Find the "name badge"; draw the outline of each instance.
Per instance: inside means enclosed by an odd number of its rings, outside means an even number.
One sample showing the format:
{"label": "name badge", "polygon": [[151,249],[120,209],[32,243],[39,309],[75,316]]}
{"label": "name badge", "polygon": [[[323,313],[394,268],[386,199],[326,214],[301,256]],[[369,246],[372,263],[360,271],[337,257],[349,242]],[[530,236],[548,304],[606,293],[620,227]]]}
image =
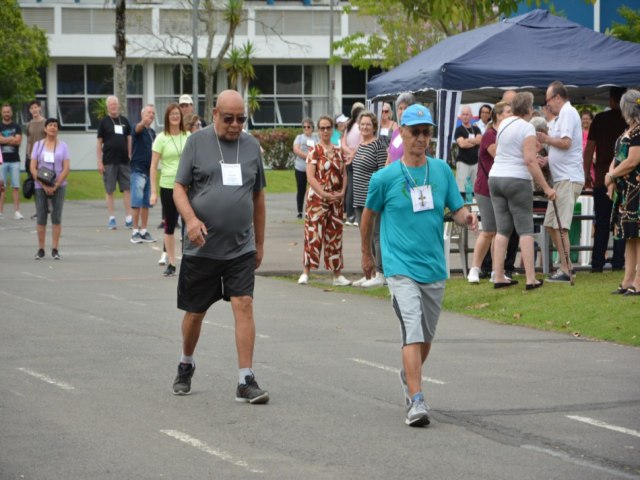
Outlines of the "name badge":
{"label": "name badge", "polygon": [[242,181],[241,164],[229,164],[221,163],[222,171],[222,175],[223,185],[228,186],[240,186],[243,184]]}
{"label": "name badge", "polygon": [[380,135],[383,136],[388,136],[389,132],[389,129],[387,128],[381,128],[380,131]]}
{"label": "name badge", "polygon": [[43,151],[43,161],[46,163],[54,163],[54,153],[45,151],[44,153]]}
{"label": "name badge", "polygon": [[121,125],[114,125],[114,130],[115,134],[119,134],[120,135],[124,134],[123,126]]}
{"label": "name badge", "polygon": [[399,134],[394,140],[392,143],[392,144],[396,149],[400,147],[402,144],[402,138]]}
{"label": "name badge", "polygon": [[411,195],[413,207],[413,211],[416,212],[434,209],[432,193],[430,185],[426,185],[424,186],[411,188]]}
{"label": "name badge", "polygon": [[309,148],[314,148],[315,144],[316,143],[312,140],[307,140],[306,143]]}
{"label": "name badge", "polygon": [[475,134],[473,133],[469,133],[468,136],[469,139],[473,139],[475,138]]}

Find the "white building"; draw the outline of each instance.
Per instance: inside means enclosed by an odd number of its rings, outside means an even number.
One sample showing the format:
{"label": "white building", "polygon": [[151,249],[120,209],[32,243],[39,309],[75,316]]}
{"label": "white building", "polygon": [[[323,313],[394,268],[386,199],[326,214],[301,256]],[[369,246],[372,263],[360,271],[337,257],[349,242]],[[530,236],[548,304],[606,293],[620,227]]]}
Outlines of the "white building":
{"label": "white building", "polygon": [[[322,114],[349,113],[351,103],[366,99],[366,82],[376,71],[363,72],[350,66],[348,60],[334,69],[334,88],[332,93],[328,61],[330,46],[330,17],[332,8],[327,0],[309,0],[309,6],[297,1],[270,2],[245,1],[243,9],[245,19],[236,32],[234,43],[238,48],[250,40],[256,49],[252,59],[257,78],[251,83],[261,90],[260,107],[251,120],[251,125],[257,127],[284,125],[297,126],[304,117],[316,118]],[[43,91],[36,96],[43,102],[43,115],[60,118],[64,138],[70,146],[74,161],[74,169],[95,169],[95,134],[97,123],[93,110],[96,101],[113,93],[113,74],[115,31],[115,10],[112,0],[20,0],[24,22],[42,28],[48,35],[51,63],[43,74]],[[162,125],[164,108],[183,93],[192,94],[191,66],[192,8],[189,0],[138,0],[127,2],[126,14],[128,81],[127,109],[130,122],[138,122],[141,107],[149,102],[156,105],[158,125]],[[357,32],[373,32],[378,28],[374,19],[341,12],[344,3],[333,6],[335,40]],[[214,43],[214,54],[218,51],[226,32],[226,24],[221,20]],[[204,78],[199,76],[198,112],[202,115],[204,108]],[[219,68],[214,92],[227,88],[226,73]],[[162,45],[167,42],[179,47],[184,55],[170,55]],[[198,49],[200,58],[204,55],[207,39],[204,33],[199,36]],[[27,122],[25,107],[21,120]]]}

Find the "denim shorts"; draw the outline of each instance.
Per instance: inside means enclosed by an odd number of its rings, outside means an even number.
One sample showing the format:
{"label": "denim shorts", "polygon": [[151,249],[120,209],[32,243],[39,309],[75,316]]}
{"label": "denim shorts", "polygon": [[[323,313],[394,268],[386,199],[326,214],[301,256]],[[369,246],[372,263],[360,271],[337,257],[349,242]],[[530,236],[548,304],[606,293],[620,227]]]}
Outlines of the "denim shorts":
{"label": "denim shorts", "polygon": [[2,164],[2,177],[5,183],[5,187],[9,187],[8,181],[8,177],[12,178],[11,179],[11,188],[20,188],[20,162],[6,162]]}
{"label": "denim shorts", "polygon": [[150,208],[150,176],[143,173],[133,171],[135,172],[131,172],[130,182],[131,194],[131,208]]}

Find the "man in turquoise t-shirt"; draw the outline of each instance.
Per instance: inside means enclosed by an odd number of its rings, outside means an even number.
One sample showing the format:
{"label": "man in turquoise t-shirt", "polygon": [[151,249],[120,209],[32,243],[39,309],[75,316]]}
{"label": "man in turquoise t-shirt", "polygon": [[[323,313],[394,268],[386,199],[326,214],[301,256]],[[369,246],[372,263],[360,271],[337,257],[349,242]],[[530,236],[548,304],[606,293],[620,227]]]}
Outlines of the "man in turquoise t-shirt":
{"label": "man in turquoise t-shirt", "polygon": [[402,117],[400,133],[405,147],[402,159],[375,173],[371,178],[366,204],[360,225],[363,251],[362,264],[366,275],[374,274],[375,264],[370,250],[374,215],[381,214],[381,246],[385,276],[392,294],[393,305],[401,323],[403,367],[400,377],[405,395],[407,410],[406,424],[412,426],[424,426],[430,423],[427,406],[421,389],[422,367],[428,355],[438,321],[447,277],[443,236],[445,207],[452,211],[454,221],[473,230],[477,230],[477,218],[465,207],[451,169],[444,161],[426,157],[434,125],[429,109],[416,103],[405,110]]}

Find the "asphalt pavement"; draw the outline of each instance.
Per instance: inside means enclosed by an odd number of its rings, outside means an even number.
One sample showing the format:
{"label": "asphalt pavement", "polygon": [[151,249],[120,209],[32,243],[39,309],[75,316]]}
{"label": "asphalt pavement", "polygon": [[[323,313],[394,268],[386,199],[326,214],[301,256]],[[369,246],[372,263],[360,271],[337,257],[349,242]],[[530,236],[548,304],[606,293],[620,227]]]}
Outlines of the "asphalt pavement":
{"label": "asphalt pavement", "polygon": [[[176,308],[176,277],[163,278],[158,264],[162,244],[132,245],[126,229],[107,231],[104,202],[66,202],[63,216],[62,260],[52,260],[48,240],[45,260],[33,260],[37,247],[32,205],[23,206],[24,221],[12,220],[10,204],[0,222],[0,383],[0,479],[349,479],[388,479],[411,478],[454,479],[640,479],[640,349],[519,327],[500,325],[457,314],[443,313],[425,373],[424,392],[433,414],[430,427],[411,429],[404,424],[404,402],[398,378],[400,362],[399,330],[390,302],[346,293],[331,287],[320,289],[276,278],[276,274],[301,272],[302,222],[295,219],[294,195],[268,195],[265,259],[256,282],[255,307],[257,334],[254,368],[259,384],[270,392],[271,401],[264,406],[235,403],[237,370],[232,311],[227,303],[216,304],[208,313],[196,354],[197,368],[190,397],[176,397],[170,391],[180,351],[180,313]],[[351,279],[359,276],[358,229],[349,226],[345,232],[345,271]],[[158,210],[151,212],[152,234],[160,236]]]}

